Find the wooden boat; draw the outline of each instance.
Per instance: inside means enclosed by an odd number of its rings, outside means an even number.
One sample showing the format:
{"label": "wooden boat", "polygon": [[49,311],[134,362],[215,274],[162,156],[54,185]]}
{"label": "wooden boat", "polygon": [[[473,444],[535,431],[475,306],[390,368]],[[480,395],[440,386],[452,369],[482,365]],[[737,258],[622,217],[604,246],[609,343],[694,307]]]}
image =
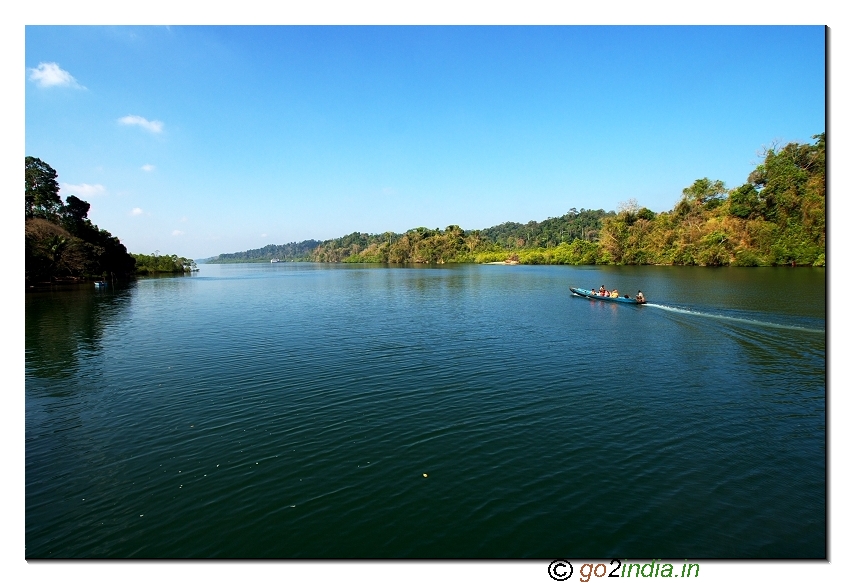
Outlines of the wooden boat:
{"label": "wooden boat", "polygon": [[645,304],[647,300],[639,301],[634,298],[629,298],[622,296],[616,297],[616,298],[608,296],[601,296],[592,294],[590,290],[579,288],[569,287],[570,291],[575,295],[597,300],[633,304]]}

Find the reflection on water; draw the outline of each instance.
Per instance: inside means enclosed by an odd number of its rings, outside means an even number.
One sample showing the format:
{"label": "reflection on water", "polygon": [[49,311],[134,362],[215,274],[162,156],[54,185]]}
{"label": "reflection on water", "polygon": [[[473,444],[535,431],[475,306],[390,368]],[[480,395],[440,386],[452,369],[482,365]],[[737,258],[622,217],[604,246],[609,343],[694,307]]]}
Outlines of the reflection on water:
{"label": "reflection on water", "polygon": [[[81,356],[98,352],[104,331],[110,324],[120,317],[130,301],[135,282],[120,284],[110,284],[106,289],[94,289],[91,284],[56,287],[43,291],[30,291],[26,295],[25,338],[27,374],[45,378],[68,378],[76,374]],[[61,390],[61,384],[52,384],[51,387]]]}

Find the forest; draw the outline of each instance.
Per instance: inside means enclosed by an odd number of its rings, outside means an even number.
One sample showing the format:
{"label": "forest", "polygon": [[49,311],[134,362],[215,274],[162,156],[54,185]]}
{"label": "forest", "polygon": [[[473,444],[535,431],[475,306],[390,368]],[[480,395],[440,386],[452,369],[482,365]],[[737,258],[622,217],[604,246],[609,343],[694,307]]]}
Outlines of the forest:
{"label": "forest", "polygon": [[572,208],[561,217],[523,224],[511,222],[481,230],[467,230],[452,224],[443,230],[418,227],[403,233],[368,234],[356,232],[337,239],[296,243],[222,255],[206,260],[210,263],[281,260],[292,261],[410,264],[479,263],[510,261],[524,264],[677,265],[717,266],[826,266],[826,136],[823,132],[812,137],[812,144],[790,143],[765,149],[760,162],[742,185],[728,189],[724,182],[703,177],[684,188],[680,199],[671,211],[656,213],[630,199],[620,204],[617,212]]}
{"label": "forest", "polygon": [[27,156],[25,161],[25,280],[27,285],[82,281],[89,279],[125,279],[137,274],[186,272],[198,269],[193,260],[172,255],[131,255],[117,237],[93,224],[88,216],[91,204],[71,194],[63,202],[59,195],[58,174],[51,166],[38,158]]}
{"label": "forest", "polygon": [[178,273],[182,273],[198,271],[198,268],[194,260],[174,255],[162,255],[155,253],[150,255],[138,254],[131,254],[136,261],[135,270],[137,274]]}
{"label": "forest", "polygon": [[304,261],[319,244],[319,242],[314,240],[308,240],[296,243],[294,242],[283,245],[267,245],[263,248],[227,254],[222,254],[205,262],[210,263],[234,263],[257,262],[267,262],[274,258],[284,261],[294,261],[299,260]]}

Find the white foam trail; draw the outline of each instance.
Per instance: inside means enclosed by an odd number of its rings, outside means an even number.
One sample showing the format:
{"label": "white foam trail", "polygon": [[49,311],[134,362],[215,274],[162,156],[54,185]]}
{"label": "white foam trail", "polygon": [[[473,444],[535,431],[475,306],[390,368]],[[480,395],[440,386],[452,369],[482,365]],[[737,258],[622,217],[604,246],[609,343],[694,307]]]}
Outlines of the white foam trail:
{"label": "white foam trail", "polygon": [[658,308],[667,311],[703,317],[736,322],[757,325],[766,327],[817,333],[825,333],[825,330],[821,329],[779,324],[770,322],[735,317],[716,314],[710,314],[697,311],[650,303],[649,303],[644,306]]}

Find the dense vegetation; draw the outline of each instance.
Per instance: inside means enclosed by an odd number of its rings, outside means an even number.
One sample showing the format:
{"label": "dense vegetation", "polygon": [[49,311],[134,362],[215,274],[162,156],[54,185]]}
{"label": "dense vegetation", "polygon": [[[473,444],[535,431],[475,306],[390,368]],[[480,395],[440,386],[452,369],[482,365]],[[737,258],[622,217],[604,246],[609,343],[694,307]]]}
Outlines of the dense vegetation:
{"label": "dense vegetation", "polygon": [[67,197],[64,203],[60,199],[56,171],[38,158],[25,157],[25,262],[27,283],[70,280],[88,277],[126,277],[135,271],[135,261],[118,239],[105,230],[100,229],[87,218],[90,204],[72,195]]}
{"label": "dense vegetation", "polygon": [[447,263],[500,261],[511,255],[513,250],[537,250],[541,247],[555,248],[561,242],[565,243],[559,256],[567,253],[570,264],[579,261],[593,245],[586,244],[598,240],[603,217],[614,216],[613,212],[571,209],[567,215],[538,222],[534,221],[524,224],[510,222],[483,230],[466,231],[455,225],[450,225],[445,230],[420,227],[402,233],[386,232],[382,234],[369,234],[357,232],[335,239],[320,242],[312,240],[280,246],[272,245],[239,253],[223,254],[207,261],[211,263],[266,261],[273,259],[297,261],[375,263]]}
{"label": "dense vegetation", "polygon": [[482,230],[480,235],[486,240],[492,242],[505,249],[530,248],[547,248],[556,246],[562,243],[569,243],[577,239],[587,241],[597,241],[603,223],[603,219],[614,215],[615,213],[602,210],[588,210],[571,208],[566,215],[556,218],[549,218],[539,223],[534,221],[524,224],[509,222]]}
{"label": "dense vegetation", "polygon": [[40,159],[27,156],[25,160],[25,279],[28,284],[83,280],[89,278],[125,278],[137,273],[164,271],[173,272],[176,265],[181,265],[180,271],[194,268],[194,262],[174,256],[155,257],[155,261],[148,260],[148,256],[129,254],[125,246],[107,231],[99,228],[88,219],[90,204],[73,195],[68,196],[63,203],[60,197],[56,171]]}
{"label": "dense vegetation", "polygon": [[762,162],[750,175],[746,183],[728,191],[722,182],[701,178],[683,190],[683,196],[672,211],[656,215],[630,204],[614,217],[606,219],[600,239],[600,262],[619,264],[736,265],[745,266],[772,265],[825,265],[826,239],[825,174],[826,142],[825,133],[814,136],[815,144],[791,143],[780,149],[772,148],[766,151]]}
{"label": "dense vegetation", "polygon": [[308,240],[296,243],[294,242],[283,245],[268,245],[262,248],[228,254],[221,254],[215,258],[206,261],[210,263],[228,263],[267,262],[274,258],[282,261],[291,260],[299,260],[303,261],[320,243],[314,240]]}
{"label": "dense vegetation", "polygon": [[813,136],[814,144],[793,143],[765,150],[762,163],[750,174],[745,184],[728,190],[723,182],[702,177],[682,191],[682,198],[671,211],[656,213],[631,200],[622,203],[617,213],[600,210],[571,209],[565,216],[522,224],[510,222],[483,230],[467,231],[454,224],[443,230],[420,227],[403,233],[366,234],[357,232],[324,242],[308,241],[219,256],[209,262],[281,260],[335,262],[391,263],[395,264],[512,261],[530,264],[649,264],[723,266],[802,265],[825,266],[826,238],[825,183],[826,138],[824,133]]}
{"label": "dense vegetation", "polygon": [[198,270],[197,266],[194,260],[174,255],[160,255],[157,253],[151,255],[137,254],[131,254],[136,261],[136,273],[143,274],[168,273],[184,273]]}

